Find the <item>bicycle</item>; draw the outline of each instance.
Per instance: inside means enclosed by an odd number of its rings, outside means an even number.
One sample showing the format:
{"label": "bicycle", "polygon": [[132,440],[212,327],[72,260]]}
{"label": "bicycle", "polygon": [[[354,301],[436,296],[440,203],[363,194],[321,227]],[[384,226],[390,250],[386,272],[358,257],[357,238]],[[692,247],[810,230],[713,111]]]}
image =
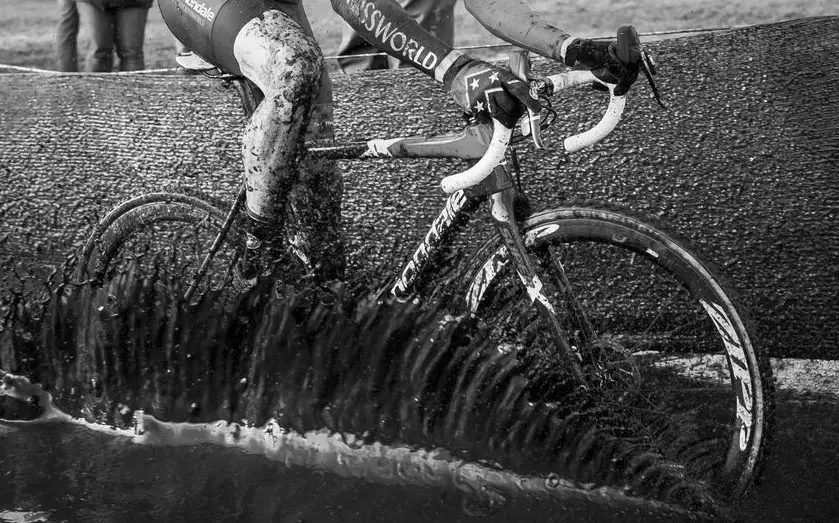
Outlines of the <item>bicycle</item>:
{"label": "bicycle", "polygon": [[[733,500],[742,495],[752,483],[765,447],[772,406],[772,386],[768,359],[755,348],[747,311],[714,266],[702,259],[690,242],[668,231],[665,224],[642,213],[599,202],[571,202],[536,212],[530,209],[520,190],[520,169],[514,147],[508,149],[512,133],[495,122],[494,128],[471,121],[462,131],[429,137],[401,137],[310,148],[307,154],[329,159],[412,158],[452,158],[478,160],[468,171],[444,177],[440,185],[448,196],[444,207],[388,291],[398,299],[408,299],[427,277],[430,261],[469,220],[481,204],[488,202],[495,231],[458,270],[461,311],[482,319],[498,349],[531,354],[559,368],[570,383],[613,410],[638,421],[638,438],[678,464],[685,475],[702,479]],[[157,257],[157,267],[188,258],[176,276],[191,282],[183,298],[232,282],[245,244],[242,223],[243,187],[232,205],[226,207],[217,199],[191,192],[154,192],[130,199],[111,210],[96,227],[81,252],[77,278],[103,283],[117,275],[122,253],[133,262],[146,256],[154,242],[143,238],[142,233],[162,234],[165,259]],[[542,79],[529,79],[527,52],[513,52],[510,66],[546,103],[546,114],[523,118],[522,134],[543,147],[541,136],[555,116],[547,96],[561,89],[598,84],[610,92],[609,108],[596,127],[564,141],[565,150],[574,152],[605,138],[619,122],[626,99],[589,71],[567,71]],[[260,93],[248,80],[215,70],[205,73],[237,87],[247,115],[260,102]],[[653,78],[655,62],[643,51],[640,66],[660,102]],[[618,45],[628,46],[627,36],[619,31]]]}

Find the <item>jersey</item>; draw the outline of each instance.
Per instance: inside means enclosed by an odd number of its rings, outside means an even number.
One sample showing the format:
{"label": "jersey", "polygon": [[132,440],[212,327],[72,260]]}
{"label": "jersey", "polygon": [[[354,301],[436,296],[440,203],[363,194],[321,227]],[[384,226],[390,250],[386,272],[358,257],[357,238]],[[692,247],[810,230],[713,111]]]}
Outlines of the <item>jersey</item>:
{"label": "jersey", "polygon": [[[299,0],[160,0],[159,4],[163,19],[176,38],[202,58],[230,73],[242,74],[233,52],[233,44],[239,32],[249,21],[270,9],[279,9],[304,26],[308,26],[308,21],[300,19],[302,10],[298,9]],[[445,84],[449,70],[467,60],[461,54],[428,33],[393,0],[332,0],[333,9],[364,38],[386,53],[408,63]],[[467,10],[492,33],[514,44],[546,57],[561,60],[564,55],[564,47],[570,39],[569,34],[545,22],[521,0],[508,0],[493,2],[482,0],[464,0]]]}

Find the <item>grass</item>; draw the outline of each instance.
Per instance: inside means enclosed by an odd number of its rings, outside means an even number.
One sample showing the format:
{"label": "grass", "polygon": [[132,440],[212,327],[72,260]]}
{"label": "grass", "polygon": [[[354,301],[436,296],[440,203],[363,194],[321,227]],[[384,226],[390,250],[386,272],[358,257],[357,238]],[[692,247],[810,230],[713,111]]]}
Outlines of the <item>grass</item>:
{"label": "grass", "polygon": [[[812,16],[839,15],[839,5],[833,0],[744,0],[740,2],[724,0],[648,0],[616,3],[608,0],[530,0],[533,10],[564,29],[585,36],[610,35],[618,25],[633,23],[641,32],[650,32],[759,24]],[[0,0],[0,64],[25,66],[50,69],[54,68],[53,47],[53,28],[57,18],[56,0]],[[327,56],[334,54],[340,41],[343,22],[332,10],[328,0],[309,0],[305,4],[317,38]],[[172,68],[173,40],[155,6],[151,11],[146,30],[146,60],[148,68]],[[470,16],[460,1],[456,8],[456,46],[469,46],[501,43]],[[80,37],[80,49],[83,54],[90,39],[84,28]]]}

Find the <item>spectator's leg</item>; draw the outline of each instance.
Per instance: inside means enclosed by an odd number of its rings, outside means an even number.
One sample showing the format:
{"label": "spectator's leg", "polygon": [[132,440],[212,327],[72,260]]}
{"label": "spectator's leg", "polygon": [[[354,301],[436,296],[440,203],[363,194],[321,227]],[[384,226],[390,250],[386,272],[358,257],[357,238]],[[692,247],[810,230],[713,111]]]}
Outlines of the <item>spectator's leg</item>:
{"label": "spectator's leg", "polygon": [[55,44],[57,59],[57,67],[59,71],[66,72],[78,72],[77,40],[79,29],[79,17],[75,0],[58,0],[59,16],[58,24],[55,29]]}
{"label": "spectator's leg", "polygon": [[[423,28],[450,46],[454,44],[454,7],[457,0],[400,0],[400,4],[417,20]],[[368,43],[351,28],[348,24],[344,24],[342,38],[337,54],[341,57],[338,61],[339,66],[345,72],[402,67],[410,67],[394,58],[382,56],[370,57],[353,57],[352,55],[379,53],[378,49]]]}
{"label": "spectator's leg", "polygon": [[113,68],[113,51],[115,40],[115,24],[113,11],[103,10],[87,2],[78,2],[77,5],[82,21],[89,26],[92,39],[92,49],[87,58],[85,70],[89,72],[111,72]]}
{"label": "spectator's leg", "polygon": [[145,69],[143,48],[144,42],[145,29],[148,13],[148,8],[123,8],[115,11],[116,29],[116,47],[120,62],[119,67],[121,71],[133,71]]}
{"label": "spectator's leg", "polygon": [[384,69],[388,68],[388,61],[386,56],[352,56],[355,55],[363,55],[381,52],[371,45],[365,40],[347,24],[344,22],[341,42],[340,42],[337,54],[340,58],[338,60],[338,65],[343,71],[348,73],[358,71]]}

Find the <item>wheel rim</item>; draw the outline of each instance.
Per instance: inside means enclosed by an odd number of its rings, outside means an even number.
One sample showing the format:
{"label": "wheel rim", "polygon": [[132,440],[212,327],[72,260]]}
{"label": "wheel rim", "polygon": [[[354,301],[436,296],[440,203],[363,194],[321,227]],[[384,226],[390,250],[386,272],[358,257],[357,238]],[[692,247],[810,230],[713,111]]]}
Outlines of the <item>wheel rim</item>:
{"label": "wheel rim", "polygon": [[[575,339],[591,379],[602,388],[588,394],[610,407],[614,419],[621,421],[621,434],[635,439],[684,469],[684,473],[737,497],[749,485],[762,439],[763,391],[747,332],[736,309],[718,285],[704,283],[703,266],[693,267],[688,253],[665,238],[656,238],[632,228],[611,224],[609,234],[604,235],[598,225],[584,218],[532,227],[525,234],[528,244],[549,244],[551,257],[559,260],[597,335],[594,340]],[[521,291],[487,283],[515,281],[495,276],[506,271],[506,251],[502,246],[477,273],[485,278],[480,291],[471,286],[470,295],[484,298],[482,311],[492,317],[494,331],[508,331],[499,336],[508,347],[526,348],[528,361],[537,362],[534,382],[544,383],[545,375],[550,376],[551,354],[538,346],[548,347],[548,340],[534,338],[535,311],[521,314],[523,303],[512,301],[492,311],[492,301],[502,303]],[[611,390],[605,384],[619,382],[607,373],[591,376],[597,358],[585,357],[608,347],[613,361],[616,355],[631,354],[631,360],[616,365],[618,373],[640,374],[640,381],[634,375]],[[572,334],[581,330],[567,314],[563,320],[565,329]],[[595,274],[608,274],[608,283],[578,283],[596,281]],[[518,317],[508,326],[499,317]],[[685,287],[674,274],[688,282]],[[551,282],[543,282],[550,293]]]}
{"label": "wheel rim", "polygon": [[[183,296],[207,254],[222,225],[223,218],[203,209],[170,203],[146,205],[115,221],[96,246],[91,256],[91,267],[88,271],[93,279],[107,285],[109,293],[117,294],[127,278],[141,278],[152,282],[161,289]],[[209,293],[215,296],[240,291],[245,285],[237,269],[243,246],[235,240],[240,237],[237,231],[230,231],[227,239],[214,257],[207,275],[199,283],[192,302]]]}

